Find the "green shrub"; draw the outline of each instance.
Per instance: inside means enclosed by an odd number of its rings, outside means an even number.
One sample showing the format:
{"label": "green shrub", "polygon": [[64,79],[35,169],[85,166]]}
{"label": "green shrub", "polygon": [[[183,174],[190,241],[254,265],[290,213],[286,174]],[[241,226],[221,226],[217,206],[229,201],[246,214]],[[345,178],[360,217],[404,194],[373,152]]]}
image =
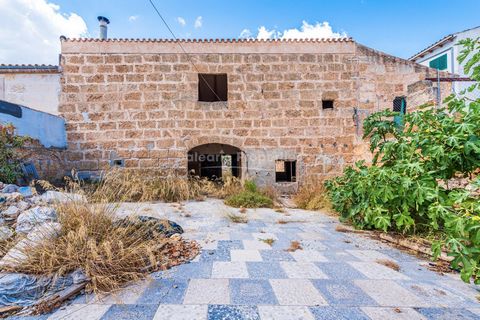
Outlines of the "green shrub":
{"label": "green shrub", "polygon": [[[341,213],[342,219],[351,221],[356,227],[371,229],[392,230],[409,233],[419,230],[438,230],[446,235],[446,240],[434,243],[433,248],[436,257],[444,247],[453,258],[452,267],[461,269],[462,280],[469,281],[472,277],[476,283],[480,283],[480,209],[480,201],[477,195],[465,189],[448,187],[448,181],[458,176],[473,177],[480,167],[480,99],[472,101],[462,96],[450,96],[445,101],[445,107],[436,108],[424,106],[415,111],[404,116],[401,127],[397,125],[393,119],[398,113],[387,111],[372,114],[364,122],[365,138],[370,138],[370,149],[374,155],[372,166],[367,166],[362,162],[358,162],[352,167],[346,168],[343,175],[325,183],[334,209]],[[464,59],[471,54],[472,58],[466,65],[466,69],[477,82],[480,80],[480,43],[476,40],[462,41],[465,48],[460,58]]]}
{"label": "green shrub", "polygon": [[256,193],[258,190],[257,186],[254,181],[250,180],[246,180],[244,183],[244,189],[247,191],[254,193]]}
{"label": "green shrub", "polygon": [[239,207],[250,208],[269,208],[273,207],[273,199],[267,195],[258,190],[257,185],[252,181],[246,180],[244,184],[244,189],[238,193],[234,194],[230,196],[225,199],[225,204],[234,207],[241,208]]}
{"label": "green shrub", "polygon": [[21,175],[19,156],[17,153],[17,149],[22,147],[28,138],[24,137],[17,136],[15,133],[15,128],[11,123],[6,125],[0,125],[0,181],[6,183],[15,183],[17,178]]}

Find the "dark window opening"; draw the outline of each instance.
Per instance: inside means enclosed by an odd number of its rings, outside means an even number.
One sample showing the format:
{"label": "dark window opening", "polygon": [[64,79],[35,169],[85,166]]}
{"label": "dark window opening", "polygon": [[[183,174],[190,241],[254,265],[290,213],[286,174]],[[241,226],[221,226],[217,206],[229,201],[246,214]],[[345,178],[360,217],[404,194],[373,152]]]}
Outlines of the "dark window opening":
{"label": "dark window opening", "polygon": [[227,74],[198,74],[199,79],[198,92],[198,100],[201,101],[206,102],[227,101],[228,93]]}
{"label": "dark window opening", "polygon": [[322,109],[333,109],[334,107],[334,100],[322,100]]}
{"label": "dark window opening", "polygon": [[275,163],[275,176],[276,182],[296,182],[296,161],[277,160]]}
{"label": "dark window opening", "polygon": [[394,112],[398,112],[402,114],[406,114],[407,103],[405,97],[396,97],[393,102],[393,110]]}
{"label": "dark window opening", "polygon": [[124,159],[114,159],[113,161],[112,159],[110,163],[111,167],[124,167],[125,165]]}
{"label": "dark window opening", "polygon": [[407,104],[406,102],[406,98],[404,97],[396,97],[393,102],[393,111],[399,113],[399,115],[395,115],[394,118],[394,122],[400,130],[403,126],[403,117],[406,113]]}

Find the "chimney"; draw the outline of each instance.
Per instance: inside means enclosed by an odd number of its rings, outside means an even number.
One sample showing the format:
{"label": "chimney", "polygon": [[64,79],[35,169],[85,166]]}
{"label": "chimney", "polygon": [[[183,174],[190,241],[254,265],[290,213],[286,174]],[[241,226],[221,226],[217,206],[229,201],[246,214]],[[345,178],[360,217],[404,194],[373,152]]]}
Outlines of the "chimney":
{"label": "chimney", "polygon": [[110,22],[108,18],[102,16],[98,16],[97,18],[99,22],[99,29],[100,27],[99,38],[102,40],[106,40],[107,38],[107,31],[108,27],[107,26]]}

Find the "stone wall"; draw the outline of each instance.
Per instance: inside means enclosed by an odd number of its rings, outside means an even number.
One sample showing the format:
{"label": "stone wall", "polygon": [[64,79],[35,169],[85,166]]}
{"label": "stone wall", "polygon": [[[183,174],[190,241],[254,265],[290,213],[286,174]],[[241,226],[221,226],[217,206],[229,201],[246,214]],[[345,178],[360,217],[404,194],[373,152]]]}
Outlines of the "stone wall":
{"label": "stone wall", "polygon": [[33,163],[40,179],[46,180],[52,182],[62,182],[65,175],[69,175],[71,172],[66,171],[65,154],[66,156],[65,149],[52,147],[47,148],[37,141],[33,140],[28,142],[24,147],[18,150],[19,158],[22,163]]}
{"label": "stone wall", "polygon": [[[311,176],[326,178],[340,173],[344,166],[363,156],[363,145],[361,139],[361,120],[372,111],[391,107],[394,96],[407,95],[407,86],[428,76],[430,71],[413,63],[385,55],[359,45],[350,40],[334,41],[302,41],[198,42],[182,42],[189,56],[185,55],[177,43],[169,41],[134,41],[120,40],[98,41],[63,40],[61,64],[63,71],[60,113],[67,121],[68,161],[71,166],[81,170],[96,170],[107,168],[111,159],[124,158],[126,167],[174,169],[183,174],[187,172],[187,151],[196,146],[209,143],[227,144],[240,148],[245,155],[244,174],[254,178],[261,184],[274,184],[275,160],[297,160],[297,175],[300,182]],[[198,77],[198,73],[228,73],[228,102],[198,102]],[[334,110],[322,110],[322,99],[334,101]]]}

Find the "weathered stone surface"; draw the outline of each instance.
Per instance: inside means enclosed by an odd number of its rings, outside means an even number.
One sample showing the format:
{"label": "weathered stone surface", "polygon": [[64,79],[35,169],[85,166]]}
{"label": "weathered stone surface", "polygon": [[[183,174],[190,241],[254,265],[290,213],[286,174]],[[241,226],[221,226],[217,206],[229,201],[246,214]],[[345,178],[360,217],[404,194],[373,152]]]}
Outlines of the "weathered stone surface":
{"label": "weathered stone surface", "polygon": [[2,190],[2,193],[12,193],[17,191],[19,187],[16,185],[12,184],[8,184],[4,186]]}
{"label": "weathered stone surface", "polygon": [[16,233],[28,233],[34,229],[38,225],[50,221],[57,221],[57,215],[55,209],[48,207],[35,207],[22,213],[18,216],[17,220]]}
{"label": "weathered stone surface", "polygon": [[86,200],[85,196],[79,194],[54,191],[49,190],[40,196],[40,199],[48,203],[63,202],[67,202],[71,201],[78,202],[85,202]]}
{"label": "weathered stone surface", "polygon": [[118,225],[131,226],[129,225],[137,226],[140,228],[151,228],[150,236],[153,236],[153,232],[163,234],[167,237],[177,234],[181,234],[184,232],[181,226],[174,222],[169,220],[156,218],[147,216],[135,216],[121,219],[116,222]]}
{"label": "weathered stone surface", "polygon": [[16,205],[21,211],[25,211],[26,210],[30,207],[30,203],[29,203],[25,201],[22,200],[18,202],[17,201]]}
{"label": "weathered stone surface", "polygon": [[1,212],[1,216],[6,219],[8,220],[11,219],[15,219],[18,215],[20,213],[20,209],[16,206],[15,205],[11,205],[5,210]]}
{"label": "weathered stone surface", "polygon": [[42,241],[47,241],[58,236],[62,226],[58,223],[50,222],[46,222],[32,228],[25,238],[16,243],[14,247],[10,249],[0,261],[0,266],[14,266],[18,264],[23,262],[27,257],[25,253],[27,249],[29,250],[37,245]]}
{"label": "weathered stone surface", "polygon": [[16,192],[12,192],[14,193],[6,193],[5,196],[7,202],[17,202],[24,198],[23,197],[20,193]]}
{"label": "weathered stone surface", "polygon": [[5,241],[9,239],[14,235],[13,231],[9,228],[4,226],[0,226],[0,241]]}

